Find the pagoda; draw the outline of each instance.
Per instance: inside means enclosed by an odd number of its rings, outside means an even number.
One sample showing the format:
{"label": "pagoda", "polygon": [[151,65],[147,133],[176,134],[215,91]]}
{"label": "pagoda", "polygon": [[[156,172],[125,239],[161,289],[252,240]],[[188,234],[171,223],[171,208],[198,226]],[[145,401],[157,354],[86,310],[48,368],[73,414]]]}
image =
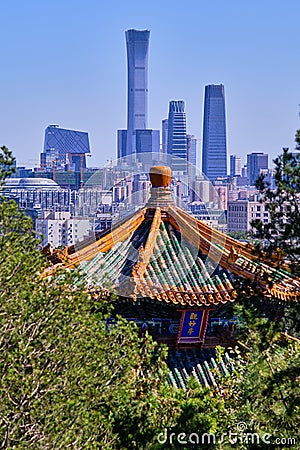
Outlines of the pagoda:
{"label": "pagoda", "polygon": [[49,258],[53,265],[62,264],[65,268],[81,267],[83,276],[91,289],[106,288],[115,300],[116,311],[131,320],[135,320],[140,327],[144,322],[158,341],[169,335],[171,343],[176,341],[176,346],[193,344],[203,346],[209,342],[209,338],[206,334],[210,316],[217,316],[218,309],[235,301],[239,297],[235,287],[236,279],[241,277],[258,286],[266,297],[272,297],[284,302],[298,300],[300,292],[300,280],[294,277],[286,270],[273,267],[271,263],[259,260],[250,244],[242,243],[203,223],[175,204],[171,191],[172,172],[169,166],[155,166],[150,169],[151,192],[149,200],[145,206],[112,226],[92,241],[86,240],[77,245],[52,253]]}

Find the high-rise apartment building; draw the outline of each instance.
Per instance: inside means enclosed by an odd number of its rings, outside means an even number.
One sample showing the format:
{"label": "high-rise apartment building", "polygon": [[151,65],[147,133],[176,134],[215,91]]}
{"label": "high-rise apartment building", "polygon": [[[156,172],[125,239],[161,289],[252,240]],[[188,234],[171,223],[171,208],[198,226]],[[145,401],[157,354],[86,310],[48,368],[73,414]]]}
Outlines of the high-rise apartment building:
{"label": "high-rise apartment building", "polygon": [[172,155],[172,169],[174,173],[179,172],[183,174],[187,174],[187,169],[188,153],[187,144],[186,121],[186,114],[184,108],[184,101],[170,101],[169,105],[168,128],[168,140],[167,153]]}
{"label": "high-rise apartment building", "polygon": [[220,85],[209,85],[205,86],[204,114],[203,127],[202,167],[203,173],[212,181],[219,177],[223,177],[227,176],[227,156],[226,133],[225,97],[224,87],[221,83]]}
{"label": "high-rise apartment building", "polygon": [[88,236],[91,229],[91,225],[89,219],[71,217],[70,212],[50,212],[43,218],[38,218],[36,221],[36,230],[38,235],[41,236],[43,246],[50,244],[52,249],[62,246],[69,246],[79,242]]}
{"label": "high-rise apartment building", "polygon": [[230,155],[230,177],[241,176],[242,172],[242,166],[241,159],[239,156],[235,155]]}
{"label": "high-rise apartment building", "polygon": [[251,154],[247,154],[247,175],[249,182],[250,185],[255,185],[255,183],[262,170],[264,170],[268,169],[268,154],[265,154],[261,152],[252,152]]}

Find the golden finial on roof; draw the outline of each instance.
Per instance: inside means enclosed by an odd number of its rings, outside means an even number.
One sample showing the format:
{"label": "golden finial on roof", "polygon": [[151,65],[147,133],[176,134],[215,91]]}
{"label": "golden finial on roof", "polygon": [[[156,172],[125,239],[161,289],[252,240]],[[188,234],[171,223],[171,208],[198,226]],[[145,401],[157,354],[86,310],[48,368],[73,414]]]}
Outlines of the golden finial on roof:
{"label": "golden finial on roof", "polygon": [[154,208],[156,207],[165,208],[174,203],[171,194],[171,185],[172,171],[169,166],[154,166],[150,168],[149,174],[152,187],[150,191],[150,197],[148,202],[146,206],[148,208]]}
{"label": "golden finial on roof", "polygon": [[171,182],[172,172],[171,168],[168,166],[154,166],[150,168],[150,180],[152,184],[152,187],[166,187],[170,186]]}

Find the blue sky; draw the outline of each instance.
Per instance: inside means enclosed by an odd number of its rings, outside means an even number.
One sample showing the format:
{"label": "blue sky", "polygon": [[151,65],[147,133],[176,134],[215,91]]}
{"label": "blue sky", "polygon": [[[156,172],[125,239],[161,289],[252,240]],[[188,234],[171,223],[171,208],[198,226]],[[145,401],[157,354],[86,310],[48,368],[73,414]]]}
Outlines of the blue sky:
{"label": "blue sky", "polygon": [[199,138],[198,153],[201,149],[204,87],[208,84],[225,84],[228,153],[241,155],[244,163],[247,152],[263,151],[269,154],[271,160],[281,152],[282,147],[294,148],[294,135],[300,124],[299,114],[300,94],[299,24],[300,0],[254,0],[250,1],[232,0],[141,1],[61,0],[11,0],[0,4],[1,29],[0,50],[1,63],[0,78],[0,144],[8,146],[17,158],[18,164],[32,167],[38,164],[43,145],[44,131],[49,124],[58,124],[62,127],[89,132],[93,156],[89,160],[89,166],[103,165],[109,159],[116,159],[116,129],[126,128],[126,93],[127,79],[125,29],[150,29],[149,72],[149,128],[160,129],[162,119],[167,118],[169,100],[185,100],[188,132]]}

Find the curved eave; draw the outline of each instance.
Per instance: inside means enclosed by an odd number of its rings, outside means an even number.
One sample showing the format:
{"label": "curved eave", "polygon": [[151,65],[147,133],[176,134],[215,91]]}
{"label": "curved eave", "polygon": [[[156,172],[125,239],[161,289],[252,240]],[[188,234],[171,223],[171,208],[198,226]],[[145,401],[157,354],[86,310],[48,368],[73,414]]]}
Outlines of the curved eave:
{"label": "curved eave", "polygon": [[244,278],[256,283],[266,292],[270,295],[280,300],[287,301],[297,301],[300,297],[300,280],[295,278],[283,271],[281,271],[259,261],[237,241],[214,229],[209,227],[198,220],[193,218],[180,208],[176,207],[170,207],[168,211],[170,215],[170,221],[183,235],[187,239],[194,245],[198,247],[201,252],[208,256],[215,262],[219,263],[221,267],[230,271],[237,276]]}

